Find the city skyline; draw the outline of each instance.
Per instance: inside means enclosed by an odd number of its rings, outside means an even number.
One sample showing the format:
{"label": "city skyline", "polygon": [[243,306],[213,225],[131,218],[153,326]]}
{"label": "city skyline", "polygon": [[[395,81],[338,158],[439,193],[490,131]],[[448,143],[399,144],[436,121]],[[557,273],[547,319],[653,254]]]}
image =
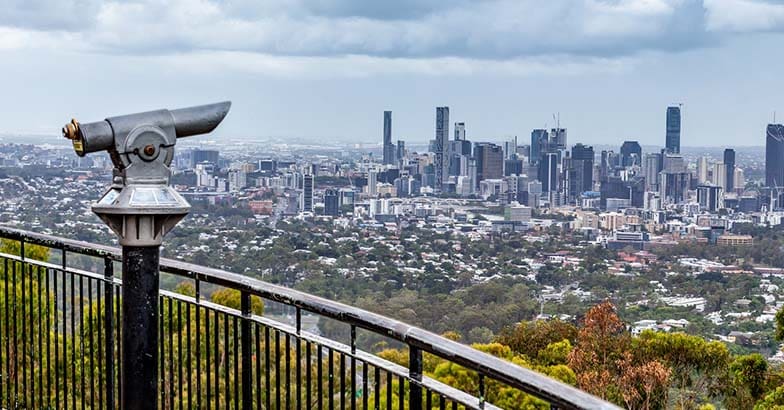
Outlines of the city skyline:
{"label": "city skyline", "polygon": [[[0,10],[0,78],[4,78],[4,92],[15,97],[0,102],[0,132],[56,135],[65,115],[96,121],[112,113],[132,112],[228,99],[235,102],[231,121],[216,137],[270,138],[280,137],[339,142],[376,142],[379,110],[395,111],[395,139],[426,143],[432,136],[431,107],[449,105],[452,117],[466,123],[469,138],[487,140],[526,135],[530,129],[553,125],[552,115],[560,112],[561,122],[580,141],[597,145],[637,139],[642,145],[661,144],[663,107],[683,103],[682,146],[731,146],[737,141],[764,146],[764,129],[775,111],[784,112],[784,103],[774,91],[782,83],[778,71],[784,56],[769,52],[780,46],[784,27],[784,3],[756,0],[637,0],[609,1],[595,0],[539,2],[525,1],[453,2],[447,5],[430,1],[397,3],[390,5],[351,1],[245,3],[183,0],[170,4],[143,1],[126,4],[94,1],[13,2]],[[748,63],[762,55],[767,59],[750,76]],[[492,30],[485,21],[499,21]]]}

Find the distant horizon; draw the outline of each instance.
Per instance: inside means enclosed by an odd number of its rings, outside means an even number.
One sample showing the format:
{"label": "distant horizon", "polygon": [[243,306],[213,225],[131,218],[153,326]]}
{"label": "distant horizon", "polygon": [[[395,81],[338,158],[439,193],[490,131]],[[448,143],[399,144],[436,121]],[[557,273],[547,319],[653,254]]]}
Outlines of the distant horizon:
{"label": "distant horizon", "polygon": [[[183,139],[179,144],[184,146],[203,145],[219,145],[224,138],[228,141],[238,141],[252,143],[256,142],[261,143],[291,138],[290,144],[304,144],[327,147],[334,144],[347,145],[354,145],[359,144],[381,148],[382,141],[358,141],[336,140],[332,142],[325,142],[323,137],[285,137],[281,136],[271,137],[256,137],[234,136],[225,135],[217,137],[211,136],[205,139]],[[65,140],[60,135],[13,133],[0,132],[0,143],[12,143],[23,144],[28,143],[37,145],[46,144],[70,146],[70,141]],[[691,150],[704,148],[713,149],[719,149],[732,148],[738,150],[765,149],[765,144],[760,145],[736,145],[732,146],[716,145],[682,145],[681,149]],[[625,140],[620,140],[617,144],[607,143],[595,143],[588,141],[578,140],[572,141],[570,137],[567,144],[570,149],[575,144],[580,143],[594,147],[619,147]],[[474,140],[467,138],[470,142],[487,142],[502,145],[505,139],[480,139]],[[430,141],[412,141],[404,140],[407,146],[428,146]],[[651,151],[651,148],[664,149],[664,144],[660,145],[640,143],[644,151]],[[8,141],[7,138],[32,138],[40,140],[34,142],[22,141]],[[530,138],[523,140],[518,137],[518,145],[530,145]],[[279,141],[284,144],[287,141]]]}

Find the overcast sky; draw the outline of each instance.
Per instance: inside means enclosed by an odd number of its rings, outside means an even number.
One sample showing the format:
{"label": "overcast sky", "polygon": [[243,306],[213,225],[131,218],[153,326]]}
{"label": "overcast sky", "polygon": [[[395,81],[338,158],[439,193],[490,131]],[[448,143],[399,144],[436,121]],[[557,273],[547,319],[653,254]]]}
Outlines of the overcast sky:
{"label": "overcast sky", "polygon": [[626,138],[652,145],[663,145],[667,104],[684,103],[682,145],[764,145],[764,129],[777,109],[784,118],[784,0],[149,0],[105,2],[90,0],[0,0],[0,132],[54,134],[73,115],[84,122],[147,109],[174,108],[228,99],[234,102],[231,113],[219,130],[225,136],[313,138],[319,141],[381,141],[383,110],[393,110],[393,138],[422,143],[434,137],[435,105],[449,105],[452,122],[465,121],[469,139],[495,141],[515,135],[528,140],[531,129],[553,125],[553,113],[560,113],[560,124],[569,129],[569,142],[620,144]]}

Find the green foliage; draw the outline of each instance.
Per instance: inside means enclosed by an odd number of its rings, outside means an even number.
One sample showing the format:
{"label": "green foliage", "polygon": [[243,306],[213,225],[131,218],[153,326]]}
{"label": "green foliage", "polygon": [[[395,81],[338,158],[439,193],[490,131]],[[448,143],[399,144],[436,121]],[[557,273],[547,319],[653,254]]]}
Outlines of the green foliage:
{"label": "green foliage", "polygon": [[[233,289],[223,288],[212,293],[211,297],[211,301],[215,303],[235,309],[241,310],[241,292]],[[256,296],[251,296],[251,312],[256,315],[262,315],[264,310],[264,304],[260,297]]]}

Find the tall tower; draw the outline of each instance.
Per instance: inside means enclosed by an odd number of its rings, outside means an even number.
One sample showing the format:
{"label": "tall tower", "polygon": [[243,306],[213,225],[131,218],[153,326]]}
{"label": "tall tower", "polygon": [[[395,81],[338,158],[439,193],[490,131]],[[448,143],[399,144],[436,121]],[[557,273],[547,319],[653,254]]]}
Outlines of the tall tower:
{"label": "tall tower", "polygon": [[725,192],[733,192],[735,188],[734,184],[735,164],[735,149],[726,148],[723,155],[724,159],[726,178],[725,176],[726,183]]}
{"label": "tall tower", "polygon": [[671,106],[667,108],[666,125],[666,151],[669,153],[680,154],[681,122],[681,111],[679,106]]}
{"label": "tall tower", "polygon": [[780,124],[768,124],[766,131],[766,159],[765,164],[766,186],[771,187],[779,187],[784,186],[784,125]]}
{"label": "tall tower", "polygon": [[392,111],[384,111],[383,128],[383,164],[395,164],[395,146],[392,142]]}
{"label": "tall tower", "polygon": [[449,160],[450,156],[448,139],[449,135],[449,107],[436,107],[435,151],[435,190],[439,193],[442,189],[443,183],[448,180],[449,170]]}
{"label": "tall tower", "polygon": [[454,139],[457,141],[461,141],[466,139],[466,135],[465,124],[464,122],[456,122],[455,124]]}

